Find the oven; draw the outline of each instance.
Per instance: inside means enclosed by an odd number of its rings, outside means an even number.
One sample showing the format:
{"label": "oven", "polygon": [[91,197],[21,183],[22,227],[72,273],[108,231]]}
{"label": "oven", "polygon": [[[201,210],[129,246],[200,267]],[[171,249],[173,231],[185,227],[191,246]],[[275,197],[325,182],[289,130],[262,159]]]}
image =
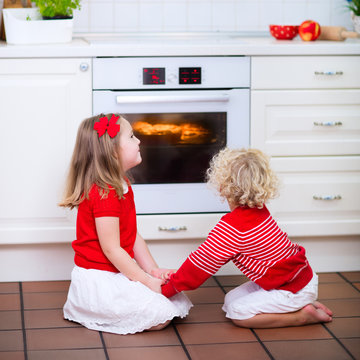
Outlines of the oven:
{"label": "oven", "polygon": [[[93,59],[93,114],[113,112],[121,113],[132,124],[134,132],[141,142],[140,147],[143,160],[141,164],[132,170],[133,186],[137,211],[138,215],[171,214],[218,214],[228,211],[228,205],[221,201],[215,192],[207,187],[205,180],[205,174],[212,156],[224,147],[249,147],[250,130],[249,125],[249,99],[250,65],[249,57],[239,56],[215,56],[211,57],[101,57]],[[180,230],[174,226],[175,231]]]}

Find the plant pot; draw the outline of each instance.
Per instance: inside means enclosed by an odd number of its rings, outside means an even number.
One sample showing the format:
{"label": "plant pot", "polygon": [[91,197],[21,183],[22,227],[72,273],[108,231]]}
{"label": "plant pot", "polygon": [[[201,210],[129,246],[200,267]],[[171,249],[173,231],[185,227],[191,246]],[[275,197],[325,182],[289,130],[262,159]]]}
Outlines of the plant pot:
{"label": "plant pot", "polygon": [[355,32],[356,32],[360,34],[360,16],[355,15],[352,11],[351,13],[351,17]]}
{"label": "plant pot", "polygon": [[72,41],[73,23],[73,19],[43,20],[37,8],[11,8],[3,10],[5,31],[7,44],[33,44],[56,43],[64,43]]}

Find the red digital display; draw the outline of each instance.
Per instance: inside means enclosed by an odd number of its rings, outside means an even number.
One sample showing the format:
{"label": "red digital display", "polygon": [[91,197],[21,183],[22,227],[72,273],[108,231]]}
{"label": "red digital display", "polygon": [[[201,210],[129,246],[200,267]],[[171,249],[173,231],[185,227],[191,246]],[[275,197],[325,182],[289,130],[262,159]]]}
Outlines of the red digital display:
{"label": "red digital display", "polygon": [[165,83],[165,68],[143,68],[143,84],[146,85],[164,85]]}
{"label": "red digital display", "polygon": [[179,84],[201,84],[201,68],[199,67],[194,67],[190,68],[186,67],[187,68],[179,68]]}

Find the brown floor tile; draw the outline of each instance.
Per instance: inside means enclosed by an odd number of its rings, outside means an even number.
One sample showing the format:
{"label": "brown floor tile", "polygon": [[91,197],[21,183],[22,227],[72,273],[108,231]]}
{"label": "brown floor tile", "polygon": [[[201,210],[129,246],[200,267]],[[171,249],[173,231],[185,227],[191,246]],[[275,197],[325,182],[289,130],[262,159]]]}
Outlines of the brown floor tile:
{"label": "brown floor tile", "polygon": [[10,331],[12,330],[8,331],[0,331],[0,351],[19,351],[23,350],[23,332],[20,330],[16,330]]}
{"label": "brown floor tile", "polygon": [[360,292],[353,288],[350,284],[346,283],[327,283],[325,284],[319,284],[319,288],[318,295],[319,300],[324,299],[335,299],[356,298],[360,298]]}
{"label": "brown floor tile", "polygon": [[191,291],[186,291],[185,293],[192,302],[194,304],[210,303],[214,303],[223,304],[225,294],[223,292],[220,287],[211,287],[209,288],[205,287],[203,288],[199,288],[195,290]]}
{"label": "brown floor tile", "polygon": [[205,281],[201,286],[202,287],[214,287],[218,286],[217,282],[215,281],[214,277],[211,277]]}
{"label": "brown floor tile", "polygon": [[0,352],[0,360],[25,360],[25,355],[23,351],[16,351],[12,352]]}
{"label": "brown floor tile", "polygon": [[360,289],[360,283],[356,282],[357,283],[353,283],[353,287],[354,285],[359,291]]}
{"label": "brown floor tile", "polygon": [[356,360],[360,360],[360,340],[357,338],[350,339],[350,338],[348,339],[342,339],[340,340],[342,343],[350,352],[354,357]]}
{"label": "brown floor tile", "polygon": [[135,360],[157,360],[161,359],[165,360],[169,359],[174,360],[187,360],[187,356],[181,346],[165,346],[163,347],[147,347],[125,348],[116,348],[108,349],[108,353],[110,360],[128,359]]}
{"label": "brown floor tile", "polygon": [[75,350],[50,350],[32,351],[28,351],[28,360],[65,360],[63,359],[70,360],[106,360],[106,356],[103,349],[77,349]]}
{"label": "brown floor tile", "polygon": [[283,341],[265,342],[264,344],[276,360],[302,360],[306,359],[317,360],[351,360],[351,358],[336,340],[311,340],[309,341]]}
{"label": "brown floor tile", "polygon": [[24,293],[31,292],[67,292],[70,284],[70,281],[37,281],[35,282],[23,282],[22,285],[23,291]]}
{"label": "brown floor tile", "polygon": [[333,316],[334,318],[339,317],[345,317],[360,316],[360,299],[359,299],[353,298],[355,299],[342,299],[326,300],[322,300],[322,303],[332,310],[333,312]]}
{"label": "brown floor tile", "polygon": [[352,272],[341,272],[341,275],[345,277],[348,281],[353,282],[360,282],[360,271],[356,271]]}
{"label": "brown floor tile", "polygon": [[77,323],[63,319],[63,313],[62,309],[56,309],[54,310],[28,310],[24,311],[25,328],[30,329],[42,328],[75,327],[81,327],[81,325]]}
{"label": "brown floor tile", "polygon": [[0,284],[0,294],[7,293],[19,293],[19,283],[17,282],[3,282],[1,283]]}
{"label": "brown floor tile", "polygon": [[11,330],[22,329],[21,315],[21,311],[0,311],[0,330]]}
{"label": "brown floor tile", "polygon": [[231,275],[225,276],[227,275],[223,275],[221,276],[216,276],[217,279],[222,286],[238,286],[250,280],[244,275]]}
{"label": "brown floor tile", "polygon": [[187,348],[192,360],[230,360],[234,359],[239,360],[269,360],[269,356],[267,355],[265,351],[259,343],[252,342],[250,343],[220,344],[196,345],[188,345]]}
{"label": "brown floor tile", "polygon": [[190,312],[188,316],[182,319],[176,319],[174,323],[189,323],[210,322],[225,322],[230,320],[226,318],[224,313],[221,308],[223,304],[199,304],[191,308]]}
{"label": "brown floor tile", "polygon": [[319,283],[330,283],[339,282],[343,282],[345,281],[339,274],[335,273],[317,273],[319,281]]}
{"label": "brown floor tile", "polygon": [[65,349],[97,348],[102,348],[102,344],[100,336],[98,332],[89,330],[83,327],[79,328],[69,328],[49,329],[41,330],[35,329],[26,331],[27,335],[27,346],[28,350],[42,350]]}
{"label": "brown floor tile", "polygon": [[103,337],[107,348],[119,347],[152,346],[176,345],[180,345],[180,342],[178,338],[172,325],[170,325],[163,330],[157,331],[152,331],[126,335],[121,335],[109,333],[103,333]]}
{"label": "brown floor tile", "polygon": [[0,311],[15,310],[20,310],[20,294],[0,294]]}
{"label": "brown floor tile", "polygon": [[285,340],[298,340],[321,339],[328,339],[332,338],[328,331],[320,324],[315,324],[317,325],[312,325],[296,327],[291,327],[271,329],[258,329],[254,330],[262,341]]}
{"label": "brown floor tile", "polygon": [[61,309],[65,303],[67,298],[67,292],[51,292],[47,293],[23,293],[24,303],[24,309]]}
{"label": "brown floor tile", "polygon": [[360,317],[356,317],[352,318],[339,318],[335,319],[330,323],[325,324],[326,327],[330,329],[330,330],[336,337],[341,338],[352,338],[356,337],[360,338]]}
{"label": "brown floor tile", "polygon": [[189,324],[177,324],[176,326],[180,335],[182,339],[185,344],[201,344],[222,343],[243,342],[247,342],[256,341],[255,337],[249,329],[245,329],[234,326],[231,322],[225,322],[223,323],[211,323]]}

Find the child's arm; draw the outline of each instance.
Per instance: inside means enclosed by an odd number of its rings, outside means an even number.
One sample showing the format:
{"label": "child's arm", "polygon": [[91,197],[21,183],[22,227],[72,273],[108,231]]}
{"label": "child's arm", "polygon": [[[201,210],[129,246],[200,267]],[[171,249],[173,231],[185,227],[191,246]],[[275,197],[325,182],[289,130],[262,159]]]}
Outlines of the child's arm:
{"label": "child's arm", "polygon": [[169,279],[171,274],[175,272],[175,270],[163,269],[159,268],[152,256],[145,241],[138,232],[134,246],[134,256],[136,261],[143,270],[149,274],[157,278],[167,280]]}
{"label": "child's arm", "polygon": [[170,276],[170,280],[162,286],[162,294],[168,297],[172,296],[179,292],[186,290],[193,290],[199,287],[204,282],[213,275],[239,251],[236,246],[228,243],[221,230],[218,223],[210,233],[206,241],[199,246],[197,250],[191,253],[176,273]]}
{"label": "child's arm", "polygon": [[[125,250],[121,248],[120,243],[119,220],[117,217],[101,217],[95,219],[96,228],[102,250],[111,263],[123,274],[131,280],[140,282],[148,287],[152,290],[159,293],[161,292],[161,288],[162,280],[153,277],[148,274],[135,262]],[[149,265],[152,261],[147,259]],[[135,245],[134,250],[135,252]]]}

